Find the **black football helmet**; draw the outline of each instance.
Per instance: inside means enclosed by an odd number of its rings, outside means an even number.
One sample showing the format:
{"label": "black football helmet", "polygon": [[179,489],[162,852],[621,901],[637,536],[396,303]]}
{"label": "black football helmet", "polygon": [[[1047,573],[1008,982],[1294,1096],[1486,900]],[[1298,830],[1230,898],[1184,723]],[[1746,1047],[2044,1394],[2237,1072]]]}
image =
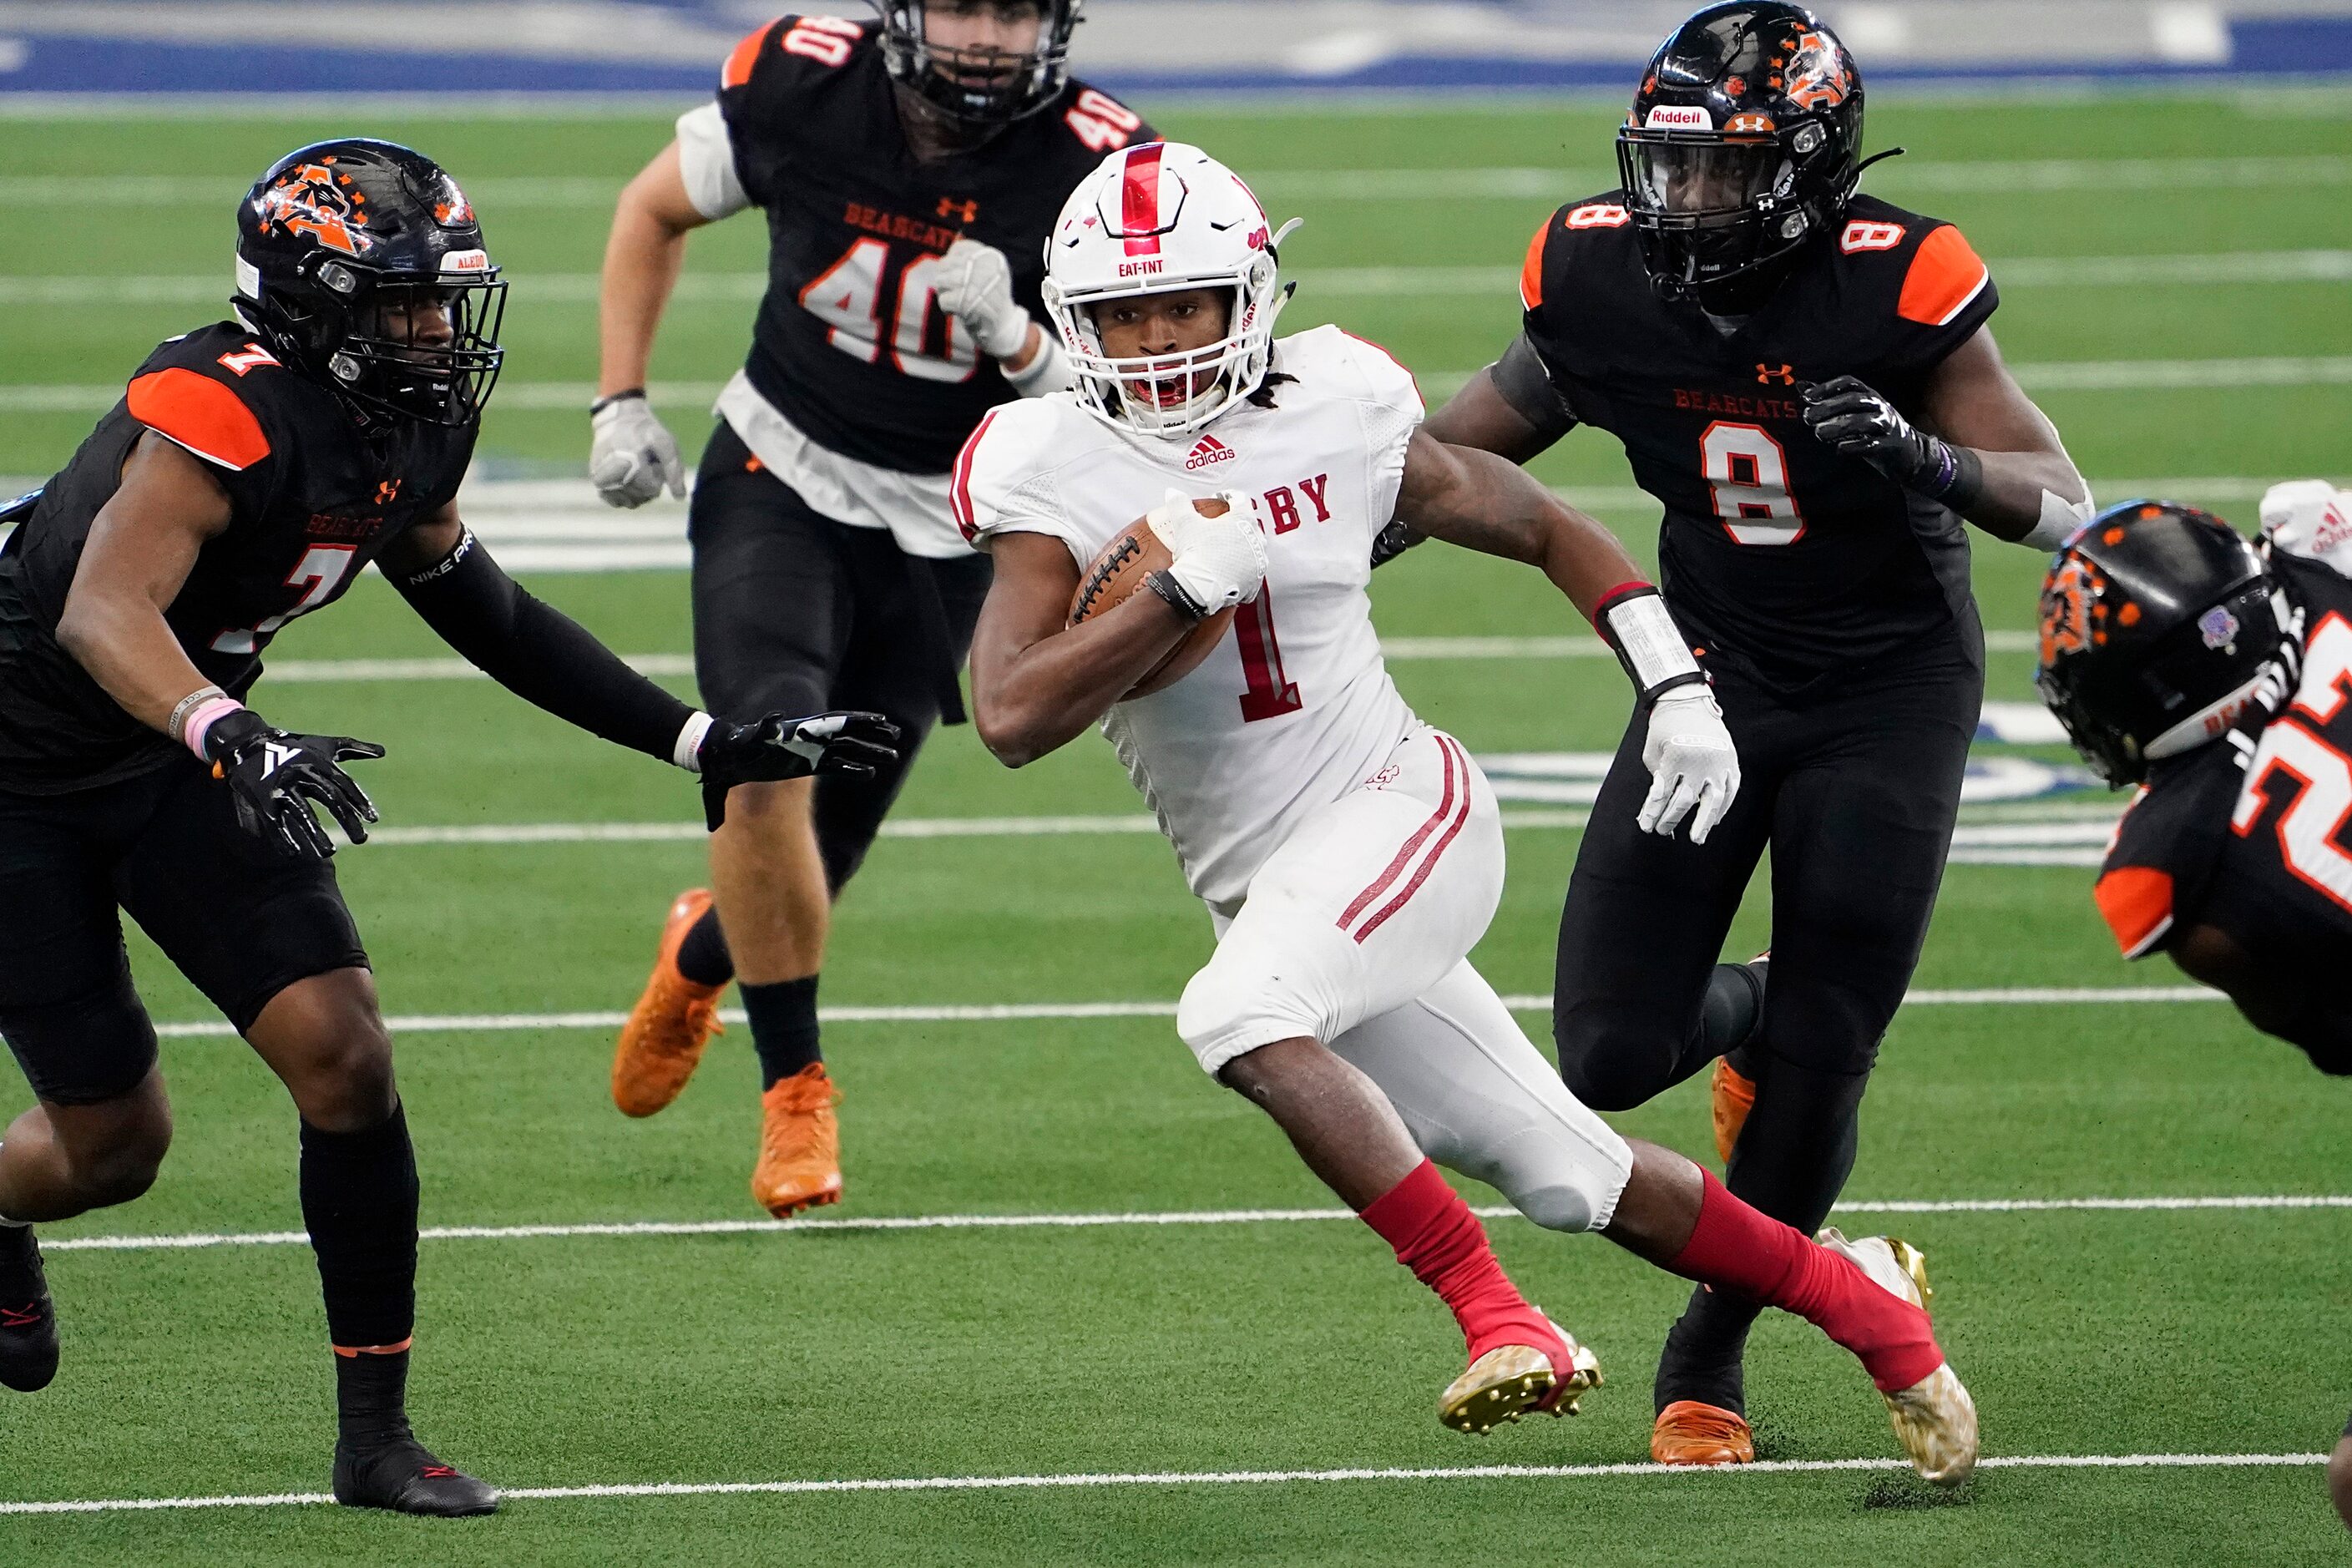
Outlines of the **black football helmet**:
{"label": "black football helmet", "polygon": [[1654,286],[1670,298],[1694,299],[1717,314],[1746,314],[1762,301],[1807,243],[1837,228],[1860,174],[1864,96],[1859,70],[1839,38],[1805,9],[1773,0],[1736,0],[1700,9],[1681,25],[1653,58],[1616,142],[1626,204]]}
{"label": "black football helmet", "polygon": [[334,390],[363,420],[387,416],[455,426],[478,419],[499,374],[503,354],[499,343],[506,286],[488,256],[476,215],[460,189],[439,165],[415,151],[385,141],[344,139],[310,144],[283,157],[254,184],[239,208],[235,308],[285,364]]}
{"label": "black football helmet", "polygon": [[2224,733],[2254,698],[2267,668],[2280,654],[2286,612],[2263,557],[2250,542],[2214,515],[2175,503],[2137,500],[2109,508],[2078,529],[2053,559],[2042,592],[2038,689],[2086,763],[2113,786],[2143,782],[2149,763],[2192,749]]}
{"label": "black football helmet", "polygon": [[890,77],[959,125],[974,131],[998,128],[1041,110],[1058,95],[1069,79],[1068,55],[1073,31],[1083,19],[1084,0],[964,0],[1010,8],[1025,4],[1040,14],[1041,25],[1037,46],[1027,54],[942,47],[927,40],[925,0],[873,0],[882,16],[882,54]]}

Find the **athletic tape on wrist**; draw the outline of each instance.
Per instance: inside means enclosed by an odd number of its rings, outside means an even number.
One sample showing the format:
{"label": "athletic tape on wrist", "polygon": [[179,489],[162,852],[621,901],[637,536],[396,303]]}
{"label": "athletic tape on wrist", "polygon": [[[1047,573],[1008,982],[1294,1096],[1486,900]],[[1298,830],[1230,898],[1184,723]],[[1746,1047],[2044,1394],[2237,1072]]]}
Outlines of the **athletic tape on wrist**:
{"label": "athletic tape on wrist", "polygon": [[201,761],[209,761],[204,745],[209,730],[217,721],[232,712],[243,710],[245,705],[222,694],[213,698],[196,707],[184,720],[181,738],[186,748]]}
{"label": "athletic tape on wrist", "polygon": [[1056,337],[1052,332],[1041,332],[1041,346],[1030,363],[1018,373],[1005,372],[1004,377],[1008,384],[1023,398],[1041,397],[1076,385],[1076,379],[1066,354]]}
{"label": "athletic tape on wrist", "polygon": [[1705,678],[1657,588],[1647,584],[1627,584],[1605,595],[1595,622],[1645,701],[1676,687],[1705,682]]}
{"label": "athletic tape on wrist", "polygon": [[671,759],[676,766],[690,773],[700,773],[699,748],[714,722],[712,717],[706,712],[696,710],[682,727],[676,740]]}
{"label": "athletic tape on wrist", "polygon": [[2041,512],[2035,526],[2018,542],[2023,545],[2053,552],[2063,548],[2074,532],[2095,514],[2095,502],[2087,495],[2082,502],[2070,502],[2049,489],[2041,491]]}

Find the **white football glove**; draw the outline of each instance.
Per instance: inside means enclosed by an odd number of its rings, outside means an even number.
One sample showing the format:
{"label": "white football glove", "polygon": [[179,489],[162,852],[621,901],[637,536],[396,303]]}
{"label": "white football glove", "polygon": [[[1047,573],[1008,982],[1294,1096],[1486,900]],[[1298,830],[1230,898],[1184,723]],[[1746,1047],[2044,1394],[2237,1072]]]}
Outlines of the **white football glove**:
{"label": "white football glove", "polygon": [[590,476],[603,500],[615,508],[636,508],[656,498],[667,486],[673,498],[683,499],[687,492],[685,468],[676,441],[651,409],[644,394],[621,395],[604,404],[592,415],[593,438]]}
{"label": "white football glove", "polygon": [[1637,816],[1640,829],[1671,837],[1687,816],[1692,843],[1703,844],[1737,798],[1740,779],[1737,751],[1714,698],[1705,686],[1691,684],[1667,690],[1654,703],[1642,759],[1653,776],[1653,785]]}
{"label": "white football glove", "polygon": [[1192,499],[1171,488],[1163,503],[1146,516],[1150,526],[1174,558],[1168,574],[1209,615],[1256,599],[1269,565],[1265,537],[1255,520],[1252,498],[1232,489],[1217,493],[1229,510],[1215,518],[1201,514]]}
{"label": "white football glove", "polygon": [[985,243],[961,237],[945,252],[935,278],[936,296],[941,310],[961,321],[982,353],[998,361],[1016,356],[1027,344],[1034,321],[1014,298],[1010,265],[1004,254]]}

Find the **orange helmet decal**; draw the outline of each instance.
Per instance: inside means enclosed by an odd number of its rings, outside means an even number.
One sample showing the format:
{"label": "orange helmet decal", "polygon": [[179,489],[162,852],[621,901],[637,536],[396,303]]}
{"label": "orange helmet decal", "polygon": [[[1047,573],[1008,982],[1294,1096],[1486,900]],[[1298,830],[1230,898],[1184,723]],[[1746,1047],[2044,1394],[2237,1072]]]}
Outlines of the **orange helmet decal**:
{"label": "orange helmet decal", "polygon": [[259,197],[263,231],[276,224],[290,234],[308,234],[327,247],[355,257],[364,254],[375,242],[363,232],[365,218],[352,195],[339,187],[332,172],[321,163],[304,163],[291,170]]}
{"label": "orange helmet decal", "polygon": [[2041,597],[2040,662],[2047,669],[2060,655],[2082,652],[2093,643],[2092,622],[2105,580],[2096,568],[2078,556],[2069,554],[2051,573]]}
{"label": "orange helmet decal", "polygon": [[1792,103],[1803,108],[1830,108],[1843,103],[1853,90],[1853,78],[1841,49],[1834,42],[1817,32],[1801,31],[1788,45],[1790,51],[1785,75],[1785,94]]}

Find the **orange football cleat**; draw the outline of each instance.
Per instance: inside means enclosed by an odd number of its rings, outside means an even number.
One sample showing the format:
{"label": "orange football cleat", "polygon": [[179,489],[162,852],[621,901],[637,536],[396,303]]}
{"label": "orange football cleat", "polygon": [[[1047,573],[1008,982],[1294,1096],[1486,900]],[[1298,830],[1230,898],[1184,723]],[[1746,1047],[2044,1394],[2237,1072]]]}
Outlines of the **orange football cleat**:
{"label": "orange football cleat", "polygon": [[839,1202],[842,1191],[837,1123],[834,1109],[839,1096],[821,1061],[772,1085],[761,1097],[764,1115],[760,1158],[751,1183],[754,1199],[779,1219],[788,1217],[804,1208]]}
{"label": "orange football cleat", "polygon": [[614,1103],[626,1115],[642,1118],[655,1114],[672,1103],[694,1072],[712,1035],[722,1032],[716,1008],[723,985],[705,986],[688,980],[677,968],[677,953],[687,933],[711,905],[711,894],[698,888],[680,894],[669,910],[651,977],[621,1031],[613,1064],[611,1088]]}
{"label": "orange football cleat", "polygon": [[1685,1400],[1670,1403],[1654,1421],[1651,1442],[1651,1457],[1654,1462],[1671,1466],[1711,1467],[1751,1463],[1755,1458],[1751,1430],[1741,1415],[1700,1402]]}
{"label": "orange football cleat", "polygon": [[1720,1158],[1727,1164],[1756,1100],[1757,1084],[1731,1067],[1727,1058],[1716,1059],[1711,1080],[1712,1118],[1716,1145]]}

